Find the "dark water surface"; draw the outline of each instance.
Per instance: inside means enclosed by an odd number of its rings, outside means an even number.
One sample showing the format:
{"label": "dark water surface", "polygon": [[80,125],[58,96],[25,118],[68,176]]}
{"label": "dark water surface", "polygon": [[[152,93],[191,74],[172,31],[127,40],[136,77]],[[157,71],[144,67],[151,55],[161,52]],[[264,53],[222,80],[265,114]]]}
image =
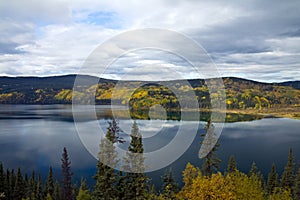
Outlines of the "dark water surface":
{"label": "dark water surface", "polygon": [[[47,175],[49,166],[53,165],[55,177],[60,178],[60,160],[63,147],[67,147],[72,163],[71,167],[74,174],[74,181],[80,182],[82,177],[87,179],[90,184],[94,184],[92,177],[96,170],[96,160],[85,148],[78,136],[72,117],[72,109],[70,105],[53,105],[49,106],[23,105],[0,105],[0,159],[6,168],[16,168],[20,166],[24,172],[30,173],[33,170],[41,172],[44,179]],[[234,155],[238,163],[238,167],[241,171],[248,172],[251,166],[252,161],[255,161],[258,167],[266,177],[270,169],[273,162],[276,164],[277,170],[281,173],[286,162],[289,148],[293,147],[295,157],[296,161],[300,161],[300,120],[287,119],[283,118],[265,119],[244,122],[226,123],[220,138],[220,146],[218,152],[219,157],[223,161],[220,166],[221,172],[225,169],[230,155]],[[167,144],[174,137],[180,125],[187,133],[188,138],[189,128],[192,123],[198,123],[193,121],[183,122],[181,125],[179,121],[163,121],[157,120],[153,121],[151,126],[145,126],[146,120],[137,120],[143,133],[159,133],[151,140],[148,138],[144,140],[144,146],[146,151],[150,151],[158,149]],[[192,144],[184,154],[175,162],[168,166],[160,170],[148,173],[148,175],[157,186],[160,187],[160,178],[165,170],[171,166],[176,179],[181,182],[181,173],[188,161],[201,168],[202,162],[198,157],[198,153],[201,141],[200,134],[204,132],[205,122],[200,122],[199,129],[195,139]],[[105,106],[96,106],[100,116],[99,123],[105,126],[109,117],[109,107]],[[80,122],[93,132],[97,131],[89,126],[89,120],[84,120]],[[125,124],[130,120],[121,119],[120,124]],[[127,143],[122,146],[126,148]]]}

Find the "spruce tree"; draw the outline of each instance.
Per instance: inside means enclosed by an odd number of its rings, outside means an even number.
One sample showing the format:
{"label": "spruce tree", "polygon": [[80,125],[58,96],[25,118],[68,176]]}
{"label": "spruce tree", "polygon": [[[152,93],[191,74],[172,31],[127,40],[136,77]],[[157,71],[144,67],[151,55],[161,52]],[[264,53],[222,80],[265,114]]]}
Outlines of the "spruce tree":
{"label": "spruce tree", "polygon": [[108,122],[109,126],[110,127],[113,134],[113,138],[110,138],[114,140],[111,142],[116,143],[124,143],[125,141],[120,135],[121,131],[119,127],[119,126],[118,122],[119,123],[117,119],[113,118],[112,121],[110,121]]}
{"label": "spruce tree", "polygon": [[19,166],[17,173],[16,181],[14,191],[14,199],[19,200],[20,200],[24,197],[25,191],[24,185],[24,181],[22,176],[20,167]]}
{"label": "spruce tree", "polygon": [[162,183],[163,181],[162,190],[162,196],[166,199],[176,199],[176,194],[177,194],[179,190],[178,185],[175,180],[172,173],[172,169],[170,169],[168,173],[167,170],[164,175],[162,177]]}
{"label": "spruce tree", "polygon": [[11,186],[10,188],[11,180],[10,181],[11,177],[9,169],[7,169],[6,174],[6,182],[5,186],[6,184],[5,191],[5,195],[7,199],[11,199]]}
{"label": "spruce tree", "polygon": [[81,184],[78,195],[77,194],[76,200],[90,200],[91,198],[91,196],[86,184],[85,180],[83,180],[82,179]]}
{"label": "spruce tree", "polygon": [[96,184],[92,195],[93,199],[113,199],[117,197],[116,185],[117,179],[116,181],[117,175],[115,169],[118,163],[117,156],[117,154],[115,150],[114,142],[116,142],[116,133],[115,131],[117,130],[116,126],[115,128],[113,123],[109,123],[109,127],[107,128],[107,132],[105,138],[102,139],[100,145],[100,149],[98,154],[97,171],[96,175],[94,177],[96,180]]}
{"label": "spruce tree", "polygon": [[77,183],[75,183],[72,188],[72,194],[74,198],[77,197],[78,194],[80,189]]}
{"label": "spruce tree", "polygon": [[5,183],[6,185],[5,180],[5,175],[3,165],[1,161],[0,163],[0,193],[4,193],[5,191]]}
{"label": "spruce tree", "polygon": [[41,176],[39,173],[38,176],[37,186],[35,199],[39,200],[43,200],[44,198],[43,190],[43,186],[41,178]]}
{"label": "spruce tree", "polygon": [[293,189],[294,192],[294,199],[300,199],[300,166],[298,166],[298,170],[297,175],[295,181],[294,191]]}
{"label": "spruce tree", "polygon": [[249,177],[254,176],[258,179],[261,183],[262,188],[265,188],[265,182],[263,174],[259,171],[257,167],[255,162],[253,160],[251,167],[251,168],[248,174]]}
{"label": "spruce tree", "polygon": [[119,171],[119,174],[117,178],[117,184],[116,188],[117,192],[117,199],[121,199],[125,196],[126,192],[126,187],[127,187],[126,183],[126,179],[124,173],[121,171]]}
{"label": "spruce tree", "polygon": [[125,176],[126,188],[125,195],[124,199],[145,199],[146,197],[146,183],[148,179],[144,173],[145,168],[144,164],[144,160],[143,153],[144,152],[142,140],[142,136],[137,125],[135,121],[134,122],[131,133],[131,141],[125,156],[124,159],[122,168],[127,172]]}
{"label": "spruce tree", "polygon": [[53,200],[54,187],[53,172],[52,166],[50,166],[49,171],[49,172],[46,184],[46,195],[49,194]]}
{"label": "spruce tree", "polygon": [[10,191],[10,195],[12,199],[15,199],[15,189],[14,191],[16,182],[16,176],[14,170],[15,169],[12,169],[10,175],[10,186],[9,184],[10,189],[9,189]]}
{"label": "spruce tree", "polygon": [[[202,166],[202,171],[204,175],[211,176],[212,174],[218,170],[219,164],[221,161],[217,156],[216,152],[219,146],[218,140],[216,141],[215,142],[216,138],[214,131],[214,127],[211,121],[212,120],[208,120],[207,124],[205,128],[206,134],[203,134],[202,137],[206,136],[202,143],[202,147],[201,147],[203,150],[204,148],[207,153],[205,160]],[[211,146],[214,144],[215,144],[213,147]]]}
{"label": "spruce tree", "polygon": [[288,159],[288,161],[284,169],[281,180],[281,187],[288,189],[290,189],[292,193],[293,192],[293,188],[295,177],[294,170],[295,172],[295,165],[294,161],[292,148],[290,148]]}
{"label": "spruce tree", "polygon": [[55,182],[54,187],[53,200],[61,200],[62,198],[61,199],[62,194],[61,193],[61,189],[60,185],[58,181],[56,181],[56,184]]}
{"label": "spruce tree", "polygon": [[71,171],[71,163],[69,160],[69,158],[68,153],[66,148],[64,146],[63,150],[62,159],[61,158],[62,166],[61,164],[62,170],[63,179],[62,182],[62,196],[64,200],[73,200],[72,191],[72,177],[73,173]]}
{"label": "spruce tree", "polygon": [[267,183],[267,187],[266,187],[268,194],[272,194],[273,193],[275,188],[278,187],[278,175],[276,171],[275,165],[273,162],[272,166],[271,171],[268,175]]}
{"label": "spruce tree", "polygon": [[29,181],[29,184],[26,196],[30,198],[32,200],[34,200],[36,196],[37,190],[37,183],[35,177],[35,173],[33,170],[32,173],[31,177]]}
{"label": "spruce tree", "polygon": [[227,172],[230,173],[238,171],[237,170],[237,164],[235,160],[235,158],[232,154],[232,156],[230,156],[227,168]]}

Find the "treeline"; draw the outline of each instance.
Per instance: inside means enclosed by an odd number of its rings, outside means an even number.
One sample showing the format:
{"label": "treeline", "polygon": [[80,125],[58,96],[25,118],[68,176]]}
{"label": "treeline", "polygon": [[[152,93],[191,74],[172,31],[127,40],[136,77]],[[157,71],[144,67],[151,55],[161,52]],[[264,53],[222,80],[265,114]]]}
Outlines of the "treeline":
{"label": "treeline", "polygon": [[[219,91],[212,93],[208,90],[204,80],[199,79],[195,80],[181,81],[180,80],[164,82],[159,82],[151,84],[143,84],[143,82],[133,81],[122,81],[118,90],[114,89],[118,82],[113,80],[100,79],[97,85],[88,85],[90,79],[97,79],[93,77],[86,76],[83,85],[78,87],[75,95],[78,100],[85,104],[90,104],[93,100],[97,104],[110,104],[112,99],[116,103],[123,105],[130,104],[131,108],[136,110],[147,109],[155,104],[159,104],[168,109],[178,109],[179,105],[183,108],[187,108],[195,99],[189,95],[191,91],[195,93],[200,108],[209,109],[211,106],[211,96],[221,101],[226,101],[226,105],[228,109],[255,109],[259,110],[271,108],[279,109],[285,107],[300,107],[300,95],[299,82],[274,83],[263,83],[237,78],[223,78],[226,92],[226,99],[221,99],[222,95]],[[5,104],[68,104],[72,103],[73,93],[73,85],[76,75],[70,76],[39,78],[34,77],[22,78],[18,78],[0,77],[0,103]],[[182,96],[178,97],[171,91],[179,91]],[[179,98],[184,98],[184,105],[178,103]],[[214,84],[214,79],[210,79],[210,83]],[[167,82],[168,88],[164,86]]]}
{"label": "treeline", "polygon": [[[287,163],[281,176],[277,173],[275,165],[273,164],[266,180],[254,162],[250,170],[247,174],[238,171],[238,165],[233,155],[228,162],[228,166],[224,173],[221,173],[218,168],[221,161],[217,156],[216,152],[219,146],[218,143],[208,152],[201,168],[192,165],[188,163],[185,169],[182,173],[183,177],[184,186],[180,189],[174,178],[171,169],[165,172],[162,178],[162,188],[156,189],[149,178],[144,173],[144,160],[143,153],[144,151],[141,134],[136,123],[133,124],[131,135],[131,140],[126,154],[122,160],[118,160],[114,144],[126,142],[120,137],[118,124],[116,120],[111,120],[107,129],[106,137],[101,140],[100,149],[98,156],[97,171],[93,178],[97,181],[94,186],[89,188],[83,178],[80,187],[72,183],[72,175],[71,164],[66,147],[62,150],[61,165],[62,176],[60,180],[54,180],[52,167],[49,168],[49,173],[46,180],[42,182],[40,174],[33,172],[30,176],[27,174],[23,175],[20,168],[16,171],[13,169],[4,170],[2,163],[0,163],[0,199],[11,200],[92,200],[122,199],[126,200],[139,199],[162,200],[187,199],[203,200],[212,199],[242,199],[285,200],[300,199],[300,164],[298,164],[296,174],[296,165],[292,150],[290,149]],[[206,134],[203,135],[204,139],[201,146],[209,146],[210,140],[213,133],[213,126],[209,120],[206,127]],[[121,171],[115,170],[116,166],[121,163]]]}

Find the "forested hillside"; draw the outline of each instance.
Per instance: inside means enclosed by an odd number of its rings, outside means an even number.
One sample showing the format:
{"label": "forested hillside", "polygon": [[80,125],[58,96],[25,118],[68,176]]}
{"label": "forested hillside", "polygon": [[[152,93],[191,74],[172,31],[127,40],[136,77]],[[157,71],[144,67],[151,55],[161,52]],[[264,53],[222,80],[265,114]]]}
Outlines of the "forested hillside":
{"label": "forested hillside", "polygon": [[[122,86],[117,91],[114,88],[118,82],[113,80],[100,79],[98,85],[89,85],[88,80],[94,79],[95,81],[96,77],[88,76],[82,76],[88,81],[81,86],[81,92],[76,96],[84,98],[89,94],[94,96],[97,104],[110,104],[111,98],[120,104],[125,104],[129,102],[132,108],[146,109],[155,104],[161,104],[167,109],[177,109],[179,106],[178,99],[172,91],[179,90],[184,96],[187,106],[191,100],[186,94],[192,90],[194,91],[200,107],[206,109],[210,109],[210,96],[219,97],[219,93],[210,94],[203,80],[189,80],[190,87],[186,82],[181,80],[168,82],[169,88],[165,87],[165,83],[161,82],[150,84],[143,84],[143,82],[122,82]],[[261,110],[283,108],[296,108],[300,106],[300,81],[279,83],[262,83],[238,78],[228,77],[223,79],[226,90],[226,103],[228,109],[250,110]],[[5,104],[68,104],[72,102],[72,89],[76,75],[67,75],[68,76],[40,77],[0,77],[0,103]],[[134,91],[129,90],[130,86],[136,89]],[[128,91],[133,92],[130,97]],[[144,85],[141,87],[137,87],[138,84]],[[95,96],[93,92],[96,91]],[[112,91],[114,94],[112,98]]]}

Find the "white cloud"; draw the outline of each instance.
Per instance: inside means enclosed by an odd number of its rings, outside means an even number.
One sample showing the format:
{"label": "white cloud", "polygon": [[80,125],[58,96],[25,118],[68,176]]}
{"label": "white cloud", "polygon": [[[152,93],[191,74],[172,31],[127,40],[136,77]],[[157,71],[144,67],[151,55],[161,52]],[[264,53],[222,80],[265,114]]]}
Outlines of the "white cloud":
{"label": "white cloud", "polygon": [[[166,28],[184,33],[204,46],[219,67],[222,75],[231,76],[242,76],[246,78],[269,81],[269,77],[274,76],[273,80],[291,80],[300,79],[299,71],[300,37],[300,18],[299,14],[300,6],[299,1],[280,2],[282,1],[266,2],[257,1],[229,2],[220,0],[211,2],[207,1],[180,0],[170,1],[161,1],[157,0],[149,1],[123,1],[115,0],[107,1],[85,0],[76,0],[72,1],[62,0],[47,1],[43,0],[28,0],[22,1],[13,0],[0,2],[0,75],[36,75],[41,76],[76,73],[86,57],[91,53],[94,48],[102,42],[121,32],[131,29],[149,27]],[[133,55],[133,59],[143,59],[133,64],[141,67],[145,63],[150,67],[142,78],[150,78],[157,77],[157,73],[152,70],[158,70],[160,65],[164,65],[166,69],[171,69],[190,78],[193,74],[184,62],[171,56],[152,54],[142,57],[138,57],[134,54],[127,54],[127,58]],[[120,72],[131,67],[121,65],[126,63],[120,60],[115,74],[110,73],[112,77],[116,78]],[[184,51],[189,51],[189,47],[175,40],[174,47],[180,48]],[[133,38],[138,43],[146,38]],[[159,63],[149,65],[151,60]],[[118,50],[112,48],[111,53]],[[164,71],[170,75],[170,70]]]}

